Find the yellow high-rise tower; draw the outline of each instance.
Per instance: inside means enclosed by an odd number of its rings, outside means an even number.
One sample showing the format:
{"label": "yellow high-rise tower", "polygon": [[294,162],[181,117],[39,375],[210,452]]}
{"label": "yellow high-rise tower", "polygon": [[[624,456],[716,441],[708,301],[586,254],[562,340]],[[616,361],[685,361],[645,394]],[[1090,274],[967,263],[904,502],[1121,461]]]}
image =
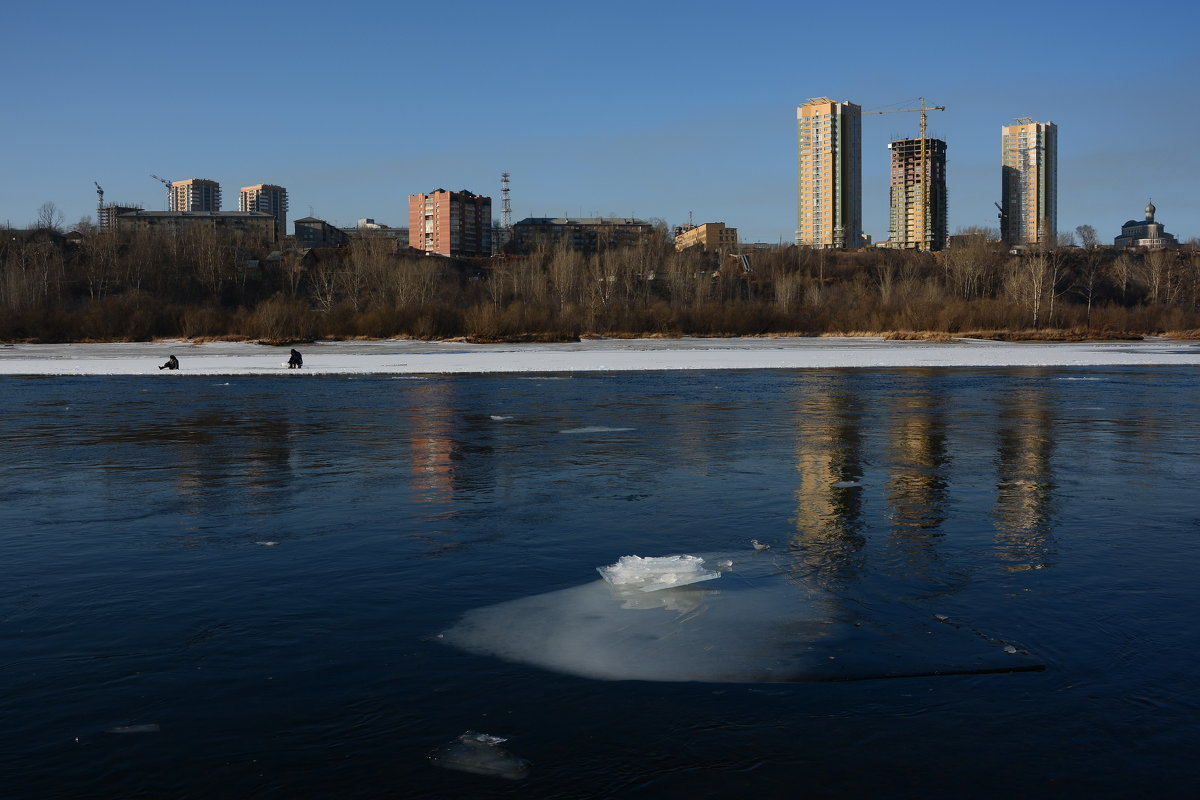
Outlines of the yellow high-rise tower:
{"label": "yellow high-rise tower", "polygon": [[1002,126],[1002,193],[1001,238],[1008,244],[1041,244],[1054,247],[1057,237],[1057,126],[1052,122],[1039,123],[1028,118],[1018,118],[1013,125]]}
{"label": "yellow high-rise tower", "polygon": [[812,99],[797,108],[798,132],[798,221],[795,240],[798,245],[820,248],[856,248],[862,245],[861,150],[861,107],[855,104],[822,97]]}

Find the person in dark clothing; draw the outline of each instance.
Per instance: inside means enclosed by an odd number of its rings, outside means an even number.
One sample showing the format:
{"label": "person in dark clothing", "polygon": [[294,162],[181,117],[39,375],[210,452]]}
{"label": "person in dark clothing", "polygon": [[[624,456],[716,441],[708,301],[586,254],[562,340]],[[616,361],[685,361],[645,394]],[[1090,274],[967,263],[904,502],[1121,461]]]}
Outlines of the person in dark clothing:
{"label": "person in dark clothing", "polygon": [[159,369],[178,370],[179,368],[179,363],[176,357],[172,353],[166,363],[160,366]]}
{"label": "person in dark clothing", "polygon": [[295,349],[291,349],[289,360],[287,364],[289,369],[302,367],[302,356],[300,352]]}

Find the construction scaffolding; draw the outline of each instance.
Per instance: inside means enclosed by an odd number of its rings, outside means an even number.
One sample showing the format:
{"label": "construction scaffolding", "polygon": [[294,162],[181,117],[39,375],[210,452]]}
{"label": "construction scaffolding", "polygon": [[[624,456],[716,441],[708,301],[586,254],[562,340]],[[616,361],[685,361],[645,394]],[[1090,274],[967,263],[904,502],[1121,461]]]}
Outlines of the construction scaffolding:
{"label": "construction scaffolding", "polygon": [[[881,110],[864,112],[871,114],[920,112],[919,138],[895,141],[888,145],[892,151],[891,230],[889,242],[891,247],[910,249],[939,250],[944,248],[946,239],[945,141],[927,139],[927,112],[945,110],[945,106],[927,106],[922,96],[919,107],[913,108]],[[940,183],[935,185],[936,175],[939,171],[931,162],[935,158],[936,142],[940,147]],[[909,170],[915,179],[910,191],[907,182]],[[934,201],[940,185],[940,212]],[[903,151],[904,155],[898,167],[897,149]],[[915,153],[908,143],[915,143]],[[904,202],[897,208],[897,199]]]}
{"label": "construction scaffolding", "polygon": [[888,145],[891,152],[891,173],[889,231],[889,247],[900,249],[940,250],[945,248],[948,230],[946,167],[946,143],[938,139],[920,138],[895,141]]}

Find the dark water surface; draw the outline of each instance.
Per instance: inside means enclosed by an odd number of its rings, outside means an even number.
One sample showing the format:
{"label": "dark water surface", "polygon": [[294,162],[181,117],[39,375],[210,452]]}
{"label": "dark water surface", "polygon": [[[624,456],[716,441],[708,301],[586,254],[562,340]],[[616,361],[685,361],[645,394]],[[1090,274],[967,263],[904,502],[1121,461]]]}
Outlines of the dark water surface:
{"label": "dark water surface", "polygon": [[[440,378],[0,378],[0,798],[419,797],[1120,797],[1189,795],[1197,784],[1200,737],[1200,509],[1200,370],[1086,368],[648,373],[549,377],[467,376]],[[454,649],[436,639],[470,609],[596,581],[595,568],[623,556],[744,551],[864,622],[946,617],[991,643],[1009,643],[1045,666],[1045,671],[798,683],[601,681]],[[521,781],[438,769],[427,757],[468,729],[498,735],[533,767]],[[941,664],[940,640],[900,626],[893,646],[914,663]],[[694,631],[737,645],[742,631],[727,622]],[[773,546],[754,556],[751,537]]]}

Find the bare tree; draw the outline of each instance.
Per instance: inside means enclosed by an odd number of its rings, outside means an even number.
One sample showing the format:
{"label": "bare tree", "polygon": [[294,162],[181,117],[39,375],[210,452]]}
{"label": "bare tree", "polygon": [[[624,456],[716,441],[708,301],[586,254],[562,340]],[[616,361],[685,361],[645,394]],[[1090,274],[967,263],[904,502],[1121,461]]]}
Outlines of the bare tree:
{"label": "bare tree", "polygon": [[1097,247],[1098,241],[1095,229],[1090,225],[1084,224],[1076,227],[1075,232],[1079,240],[1080,246],[1087,250],[1091,250]]}
{"label": "bare tree", "polygon": [[40,229],[44,229],[56,232],[61,232],[64,220],[64,216],[53,202],[47,201],[38,208],[36,227]]}

